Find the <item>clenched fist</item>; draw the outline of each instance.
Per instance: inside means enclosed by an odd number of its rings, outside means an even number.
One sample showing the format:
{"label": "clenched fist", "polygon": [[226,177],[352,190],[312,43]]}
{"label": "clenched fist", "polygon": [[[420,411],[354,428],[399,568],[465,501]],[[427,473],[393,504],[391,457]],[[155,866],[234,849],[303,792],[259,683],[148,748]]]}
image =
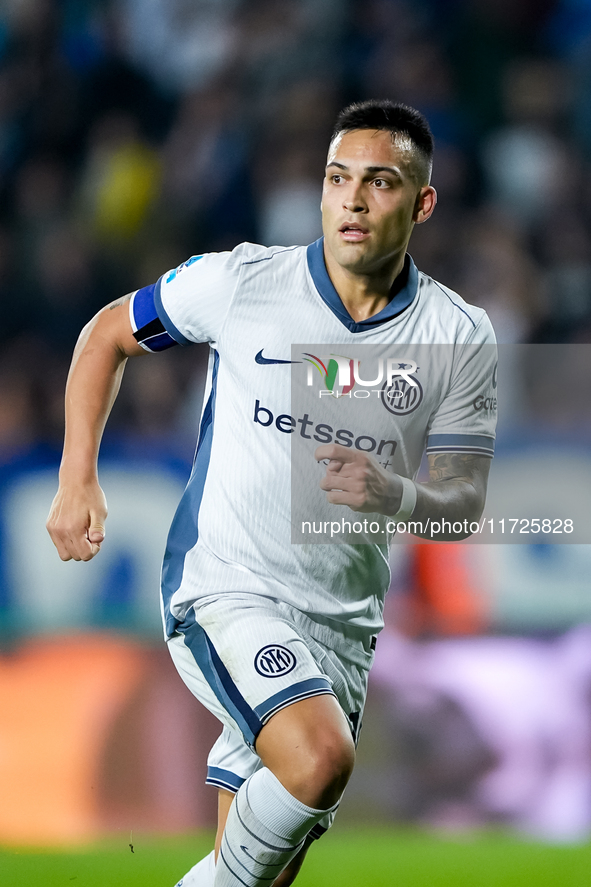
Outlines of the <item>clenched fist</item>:
{"label": "clenched fist", "polygon": [[74,483],[70,484],[62,482],[52,504],[46,526],[62,560],[90,561],[98,552],[105,537],[105,522],[107,515],[107,503],[103,492],[97,481],[86,484]]}

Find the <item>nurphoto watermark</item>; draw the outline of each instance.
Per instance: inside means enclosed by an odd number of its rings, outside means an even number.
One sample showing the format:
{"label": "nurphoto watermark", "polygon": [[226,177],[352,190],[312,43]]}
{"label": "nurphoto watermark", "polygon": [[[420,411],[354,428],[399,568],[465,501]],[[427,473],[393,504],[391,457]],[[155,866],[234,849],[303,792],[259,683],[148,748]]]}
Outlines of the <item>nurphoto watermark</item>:
{"label": "nurphoto watermark", "polygon": [[[291,435],[292,489],[292,544],[390,544],[426,541],[461,541],[467,544],[535,544],[591,543],[591,345],[427,345],[423,344],[347,345],[306,343],[293,346],[291,358],[292,394],[290,411],[277,415],[265,404],[257,402],[255,420]],[[330,460],[317,458],[325,445],[337,445],[339,453],[361,454],[385,472],[423,484],[441,484],[439,466],[452,459],[460,474],[463,460],[492,458],[485,507],[481,515],[405,515],[400,520],[391,514],[356,512],[354,506],[330,503],[322,485]]]}

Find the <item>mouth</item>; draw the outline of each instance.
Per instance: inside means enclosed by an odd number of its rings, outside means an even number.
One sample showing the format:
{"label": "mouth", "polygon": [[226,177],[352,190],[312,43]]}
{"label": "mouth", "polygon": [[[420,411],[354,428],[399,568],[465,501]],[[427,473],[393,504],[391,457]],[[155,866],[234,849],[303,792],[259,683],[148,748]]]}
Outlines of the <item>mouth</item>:
{"label": "mouth", "polygon": [[343,240],[350,242],[359,242],[369,237],[369,231],[365,228],[357,223],[353,222],[345,222],[339,227],[339,232]]}

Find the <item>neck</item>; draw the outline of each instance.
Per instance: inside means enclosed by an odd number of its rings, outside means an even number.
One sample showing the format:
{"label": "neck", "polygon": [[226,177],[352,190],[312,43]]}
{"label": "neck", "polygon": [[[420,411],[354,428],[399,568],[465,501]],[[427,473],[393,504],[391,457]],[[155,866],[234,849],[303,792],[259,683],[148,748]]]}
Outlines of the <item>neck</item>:
{"label": "neck", "polygon": [[324,256],[327,270],[333,284],[340,298],[351,317],[356,321],[363,321],[383,310],[390,301],[392,285],[403,269],[406,253],[404,252],[384,269],[370,274],[357,273],[345,268],[338,263],[327,249],[325,241],[324,250]]}

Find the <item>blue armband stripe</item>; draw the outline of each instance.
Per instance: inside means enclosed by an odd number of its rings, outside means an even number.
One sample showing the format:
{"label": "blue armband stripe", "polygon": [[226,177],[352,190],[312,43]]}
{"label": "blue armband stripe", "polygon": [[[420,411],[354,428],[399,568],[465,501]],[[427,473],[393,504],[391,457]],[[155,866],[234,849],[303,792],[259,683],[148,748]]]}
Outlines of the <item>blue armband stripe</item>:
{"label": "blue armband stripe", "polygon": [[442,433],[429,434],[426,449],[427,454],[433,454],[439,452],[461,452],[494,456],[494,451],[495,441],[494,437],[486,435]]}
{"label": "blue armband stripe", "polygon": [[178,345],[178,344],[167,332],[163,332],[160,334],[147,338],[141,339],[141,344],[153,352],[159,352]]}
{"label": "blue armband stripe", "polygon": [[195,344],[181,333],[174,324],[168,315],[162,303],[161,292],[161,286],[162,278],[160,278],[154,286],[154,294],[153,301],[158,315],[168,333],[178,344],[185,345]]}
{"label": "blue armband stripe", "polygon": [[133,322],[136,328],[134,338],[144,347],[153,352],[160,352],[176,345],[177,341],[166,332],[154,306],[154,298],[155,284],[140,289],[135,293],[132,304]]}
{"label": "blue armband stripe", "polygon": [[155,285],[154,284],[138,289],[134,296],[133,307],[133,313],[136,329],[139,330],[158,318],[158,314],[154,305],[154,293]]}

